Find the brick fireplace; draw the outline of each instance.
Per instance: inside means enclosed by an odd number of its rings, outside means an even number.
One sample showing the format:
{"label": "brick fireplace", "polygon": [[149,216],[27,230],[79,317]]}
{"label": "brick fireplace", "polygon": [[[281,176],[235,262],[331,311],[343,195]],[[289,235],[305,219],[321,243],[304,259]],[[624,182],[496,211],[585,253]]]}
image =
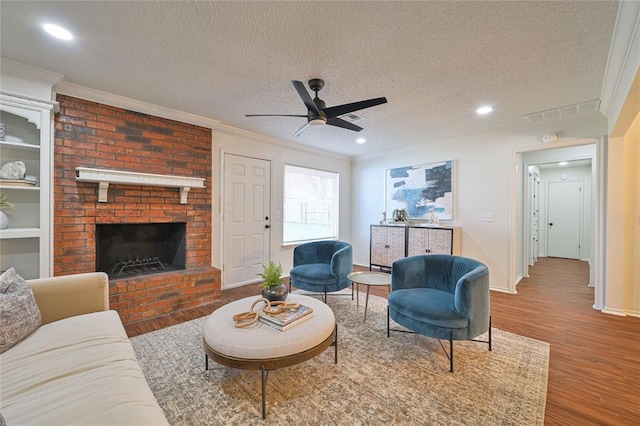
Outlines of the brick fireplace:
{"label": "brick fireplace", "polygon": [[[186,229],[184,269],[136,276],[110,279],[110,307],[118,311],[125,324],[212,302],[219,299],[221,291],[220,270],[211,267],[212,230],[211,225],[211,151],[212,135],[209,129],[113,107],[59,94],[60,111],[55,118],[54,185],[54,275],[63,275],[96,271],[96,229],[98,225],[120,224],[183,223]],[[76,167],[83,167],[177,176],[205,178],[205,188],[193,188],[188,192],[186,204],[180,204],[180,192],[175,188],[112,184],[109,188],[106,202],[98,202],[98,184],[76,181]]]}

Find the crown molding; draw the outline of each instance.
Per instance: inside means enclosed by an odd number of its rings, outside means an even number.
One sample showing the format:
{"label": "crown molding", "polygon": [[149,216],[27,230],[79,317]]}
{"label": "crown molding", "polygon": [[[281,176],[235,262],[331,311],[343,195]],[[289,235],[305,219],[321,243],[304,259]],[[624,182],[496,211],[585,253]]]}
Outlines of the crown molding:
{"label": "crown molding", "polygon": [[225,132],[229,134],[233,134],[254,140],[260,142],[276,145],[286,148],[310,153],[337,159],[350,161],[352,158],[346,155],[326,151],[305,145],[295,144],[292,142],[243,129],[220,123],[215,127],[214,131],[218,131]]}
{"label": "crown molding", "polygon": [[64,76],[62,74],[25,64],[3,58],[0,58],[0,70],[2,74],[8,75],[25,80],[47,85],[52,87],[64,80]]}
{"label": "crown molding", "polygon": [[54,99],[52,91],[54,86],[64,80],[64,75],[3,58],[0,58],[0,70],[2,77],[0,80],[0,86],[4,92],[12,92],[31,99],[37,99],[46,102]]}
{"label": "crown molding", "polygon": [[56,92],[62,94],[116,107],[164,118],[176,121],[199,126],[212,129],[221,123],[219,121],[209,118],[164,107],[122,96],[66,82],[62,82],[56,88]]}
{"label": "crown molding", "polygon": [[612,133],[640,66],[640,2],[634,1],[620,1],[616,22],[614,29],[602,88],[600,110],[608,119],[608,134]]}

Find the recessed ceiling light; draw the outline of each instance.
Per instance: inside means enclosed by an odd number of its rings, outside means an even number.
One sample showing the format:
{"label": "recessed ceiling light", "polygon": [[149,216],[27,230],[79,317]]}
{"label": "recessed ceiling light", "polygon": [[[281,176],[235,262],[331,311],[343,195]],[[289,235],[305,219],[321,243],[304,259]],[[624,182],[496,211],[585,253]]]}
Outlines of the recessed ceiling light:
{"label": "recessed ceiling light", "polygon": [[485,115],[490,113],[494,109],[490,106],[482,106],[476,110],[477,114],[481,115]]}
{"label": "recessed ceiling light", "polygon": [[363,144],[367,141],[366,140],[365,138],[360,138],[356,139],[356,142],[359,144]]}
{"label": "recessed ceiling light", "polygon": [[73,35],[69,31],[59,26],[52,24],[44,24],[43,27],[46,32],[55,37],[59,39],[66,40],[73,40]]}
{"label": "recessed ceiling light", "polygon": [[562,161],[557,164],[561,166],[565,166],[569,163],[566,161]]}

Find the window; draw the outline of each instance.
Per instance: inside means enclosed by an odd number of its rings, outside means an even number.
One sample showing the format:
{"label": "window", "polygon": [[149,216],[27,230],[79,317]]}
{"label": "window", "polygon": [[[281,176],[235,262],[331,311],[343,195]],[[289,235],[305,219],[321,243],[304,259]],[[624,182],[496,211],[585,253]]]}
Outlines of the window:
{"label": "window", "polygon": [[339,175],[337,173],[289,165],[284,165],[284,197],[283,220],[283,243],[293,243],[338,238],[338,192]]}

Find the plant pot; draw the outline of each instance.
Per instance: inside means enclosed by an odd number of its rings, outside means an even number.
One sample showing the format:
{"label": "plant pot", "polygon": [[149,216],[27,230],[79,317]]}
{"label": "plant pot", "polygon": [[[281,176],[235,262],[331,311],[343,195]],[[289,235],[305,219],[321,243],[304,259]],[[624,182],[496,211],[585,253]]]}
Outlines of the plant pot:
{"label": "plant pot", "polygon": [[288,290],[284,283],[279,285],[275,286],[268,289],[262,289],[262,297],[272,302],[275,301],[286,301],[288,294]]}
{"label": "plant pot", "polygon": [[2,211],[0,211],[0,229],[6,229],[8,226],[8,218],[6,214]]}

